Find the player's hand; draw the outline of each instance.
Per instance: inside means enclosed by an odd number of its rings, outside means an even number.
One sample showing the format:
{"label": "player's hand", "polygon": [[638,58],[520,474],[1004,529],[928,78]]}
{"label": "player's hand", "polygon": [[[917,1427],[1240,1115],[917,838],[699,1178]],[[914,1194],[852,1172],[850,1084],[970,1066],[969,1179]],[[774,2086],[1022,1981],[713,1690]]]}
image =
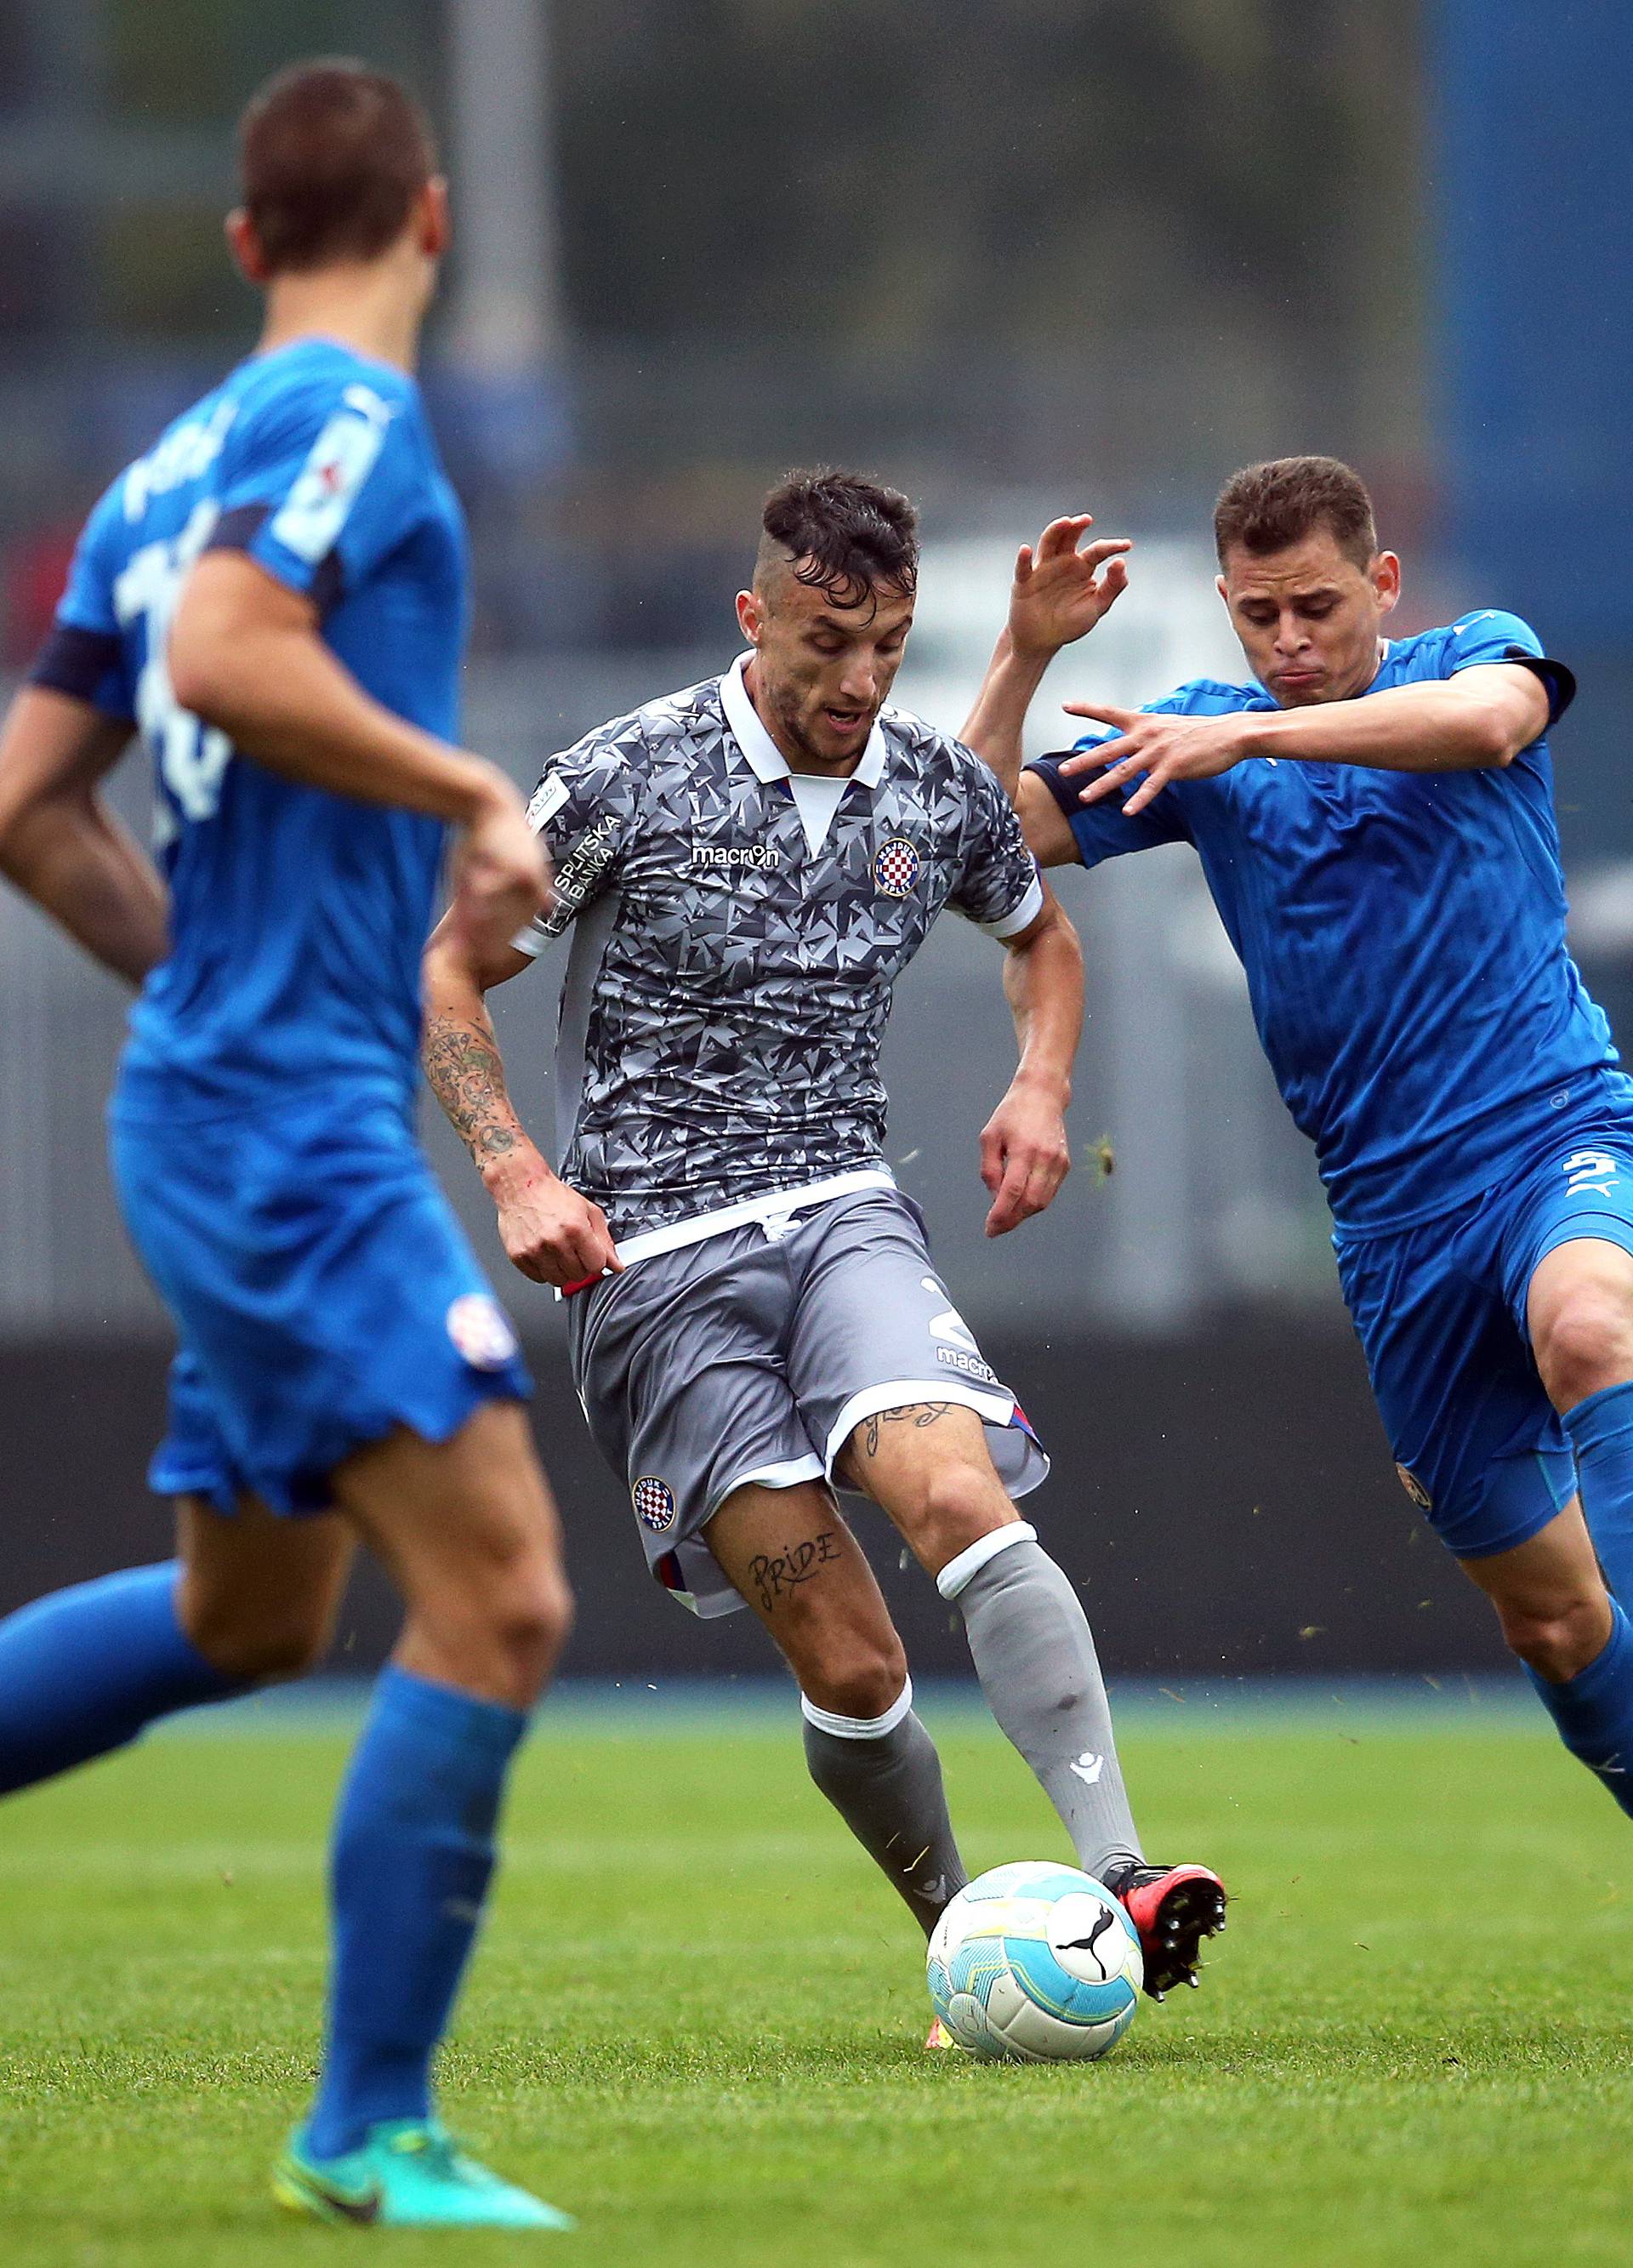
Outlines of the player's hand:
{"label": "player's hand", "polygon": [[449,923],[474,967],[489,966],[548,903],[549,894],[549,865],[541,844],[529,825],[521,799],[509,781],[495,767],[482,804],[462,835],[456,850]]}
{"label": "player's hand", "polygon": [[981,1136],[981,1178],[994,1199],[984,1225],[987,1237],[999,1236],[1048,1207],[1070,1169],[1070,1153],[1060,1095],[1017,1083],[1005,1094]]}
{"label": "player's hand", "polygon": [[1093,523],[1091,515],[1080,514],[1056,519],[1045,529],[1035,546],[1022,546],[1018,555],[1011,598],[1008,625],[1011,648],[1018,656],[1046,659],[1092,631],[1128,585],[1123,556],[1132,547],[1128,539],[1100,539],[1080,549],[1082,539]]}
{"label": "player's hand", "polygon": [[508,1259],[529,1280],[559,1288],[585,1283],[622,1270],[605,1215],[600,1208],[552,1174],[536,1152],[517,1153],[484,1176],[496,1201],[500,1236]]}
{"label": "player's hand", "polygon": [[1078,796],[1085,806],[1132,787],[1134,791],[1122,807],[1126,815],[1136,815],[1170,783],[1220,775],[1250,755],[1251,722],[1243,717],[1197,718],[1134,711],[1107,704],[1080,702],[1063,704],[1067,713],[1114,726],[1116,737],[1073,755],[1058,767],[1063,777],[1098,770],[1100,774]]}

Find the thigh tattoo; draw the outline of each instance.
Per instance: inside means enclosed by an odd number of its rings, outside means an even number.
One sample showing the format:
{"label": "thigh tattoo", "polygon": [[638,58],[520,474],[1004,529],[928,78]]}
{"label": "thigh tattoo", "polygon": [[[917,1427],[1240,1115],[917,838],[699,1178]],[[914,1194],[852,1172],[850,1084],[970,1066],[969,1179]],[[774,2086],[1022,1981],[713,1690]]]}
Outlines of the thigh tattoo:
{"label": "thigh tattoo", "polygon": [[835,1528],[784,1546],[775,1553],[756,1555],[748,1562],[748,1576],[757,1590],[763,1609],[769,1612],[781,1600],[816,1574],[821,1566],[840,1557],[840,1533]]}
{"label": "thigh tattoo", "polygon": [[918,1430],[934,1425],[955,1405],[946,1402],[919,1404],[908,1404],[879,1412],[865,1419],[859,1429],[859,1445],[862,1454],[873,1458],[879,1454],[883,1426],[904,1424]]}

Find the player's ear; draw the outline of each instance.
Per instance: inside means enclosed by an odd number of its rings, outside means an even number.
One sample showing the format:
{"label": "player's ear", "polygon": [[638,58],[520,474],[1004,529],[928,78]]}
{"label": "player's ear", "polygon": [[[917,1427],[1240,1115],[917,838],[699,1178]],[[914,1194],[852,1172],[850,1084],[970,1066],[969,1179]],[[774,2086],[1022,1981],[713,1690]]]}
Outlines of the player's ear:
{"label": "player's ear", "polygon": [[451,245],[452,234],[448,186],[445,177],[437,175],[428,180],[417,196],[416,212],[416,231],[417,247],[423,258],[438,262],[446,255]]}
{"label": "player's ear", "polygon": [[741,632],[751,645],[758,647],[763,631],[764,612],[758,595],[752,590],[744,590],[738,593],[735,604],[737,618]]}
{"label": "player's ear", "polygon": [[1228,587],[1225,576],[1222,572],[1216,575],[1215,583],[1216,590],[1229,611],[1230,603]]}
{"label": "player's ear", "polygon": [[1370,578],[1379,612],[1387,613],[1394,609],[1400,597],[1401,571],[1399,556],[1388,551],[1379,551],[1372,563]]}
{"label": "player's ear", "polygon": [[269,280],[269,272],[252,221],[246,210],[240,207],[233,209],[225,217],[224,231],[232,255],[239,270],[252,285],[263,288]]}

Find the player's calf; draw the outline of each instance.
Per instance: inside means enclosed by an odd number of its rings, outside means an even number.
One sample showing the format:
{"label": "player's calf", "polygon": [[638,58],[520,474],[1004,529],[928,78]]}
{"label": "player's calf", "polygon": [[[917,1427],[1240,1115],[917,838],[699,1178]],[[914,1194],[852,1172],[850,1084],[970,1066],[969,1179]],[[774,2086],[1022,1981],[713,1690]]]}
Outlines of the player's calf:
{"label": "player's calf", "polygon": [[801,1690],[804,1746],[811,1777],[911,1911],[926,1934],[966,1877],[949,1819],[938,1754],[914,1710],[905,1654],[871,1568],[825,1484],[805,1482],[781,1491],[753,1484],[733,1492],[704,1531],[719,1565],[773,1636]]}
{"label": "player's calf", "polygon": [[568,1626],[571,1606],[560,1565],[555,1511],[518,1406],[489,1403],[449,1442],[430,1443],[402,1431],[347,1461],[335,1476],[335,1494],[384,1556],[409,1609],[402,1639],[380,1680],[342,1789],[332,1852],[335,1955],[324,2058],[316,2102],[297,2147],[315,2164],[350,2157],[383,2125],[419,2132],[431,2122],[430,2058],[445,2029],[482,1914],[496,1859],[498,1821],[511,1764]]}
{"label": "player's calf", "polygon": [[1566,1749],[1598,1777],[1622,1810],[1633,1815],[1633,1627],[1603,1584],[1581,1508],[1572,1501],[1527,1541],[1504,1552],[1465,1559],[1459,1564],[1493,1602],[1508,1643],[1526,1663],[1534,1689],[1552,1718]]}
{"label": "player's calf", "polygon": [[935,1577],[939,1591],[962,1613],[976,1674],[996,1719],[1033,1770],[1070,1835],[1080,1867],[1096,1877],[1141,1856],[1114,1742],[1109,1706],[1086,1617],[1069,1579],[1038,1543],[1035,1528],[1018,1519],[988,1453],[980,1417],[960,1404],[930,1403],[883,1411],[859,1425],[849,1443],[852,1469]]}

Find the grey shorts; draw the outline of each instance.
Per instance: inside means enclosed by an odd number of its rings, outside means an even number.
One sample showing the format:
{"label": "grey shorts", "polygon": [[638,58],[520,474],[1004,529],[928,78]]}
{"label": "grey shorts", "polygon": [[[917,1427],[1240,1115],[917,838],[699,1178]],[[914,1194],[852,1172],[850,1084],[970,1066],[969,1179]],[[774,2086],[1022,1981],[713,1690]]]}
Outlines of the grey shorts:
{"label": "grey shorts", "polygon": [[597,1447],[627,1482],[651,1572],[699,1616],[717,1616],[742,1605],[699,1532],[734,1490],[752,1481],[772,1488],[833,1476],[835,1460],[857,1424],[885,1410],[927,1401],[967,1405],[982,1418],[995,1467],[1012,1497],[1026,1494],[1048,1475],[1048,1461],[1011,1393],[991,1371],[933,1269],[918,1208],[897,1191],[879,1189],[838,1198],[769,1226],[753,1223],[642,1261],[568,1300],[569,1340],[575,1381]]}

